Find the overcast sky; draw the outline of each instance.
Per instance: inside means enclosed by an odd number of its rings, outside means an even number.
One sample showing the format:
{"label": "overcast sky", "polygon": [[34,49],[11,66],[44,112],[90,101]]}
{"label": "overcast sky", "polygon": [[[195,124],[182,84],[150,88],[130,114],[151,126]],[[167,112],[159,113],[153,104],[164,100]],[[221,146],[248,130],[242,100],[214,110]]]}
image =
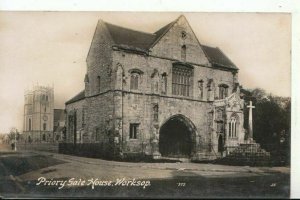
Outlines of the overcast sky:
{"label": "overcast sky", "polygon": [[181,14],[185,15],[201,43],[212,46],[218,46],[239,68],[239,79],[244,88],[251,88],[260,87],[278,96],[290,96],[290,35],[291,19],[289,14],[256,14],[238,13],[234,14],[226,13],[137,13],[92,12],[0,12],[0,118],[0,132],[8,132],[13,125],[22,131],[24,95],[24,89],[31,88],[34,84],[54,86],[55,98],[55,108],[64,108],[64,102],[84,89],[84,77],[86,70],[86,65],[85,61],[96,25],[99,19],[115,24],[147,32],[154,32],[161,27],[177,18]]}

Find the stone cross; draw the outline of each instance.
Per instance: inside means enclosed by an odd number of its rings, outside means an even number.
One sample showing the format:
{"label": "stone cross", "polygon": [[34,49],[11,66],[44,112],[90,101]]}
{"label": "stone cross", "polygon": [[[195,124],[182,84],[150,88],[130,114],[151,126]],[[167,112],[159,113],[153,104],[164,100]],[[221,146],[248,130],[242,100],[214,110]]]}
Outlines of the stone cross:
{"label": "stone cross", "polygon": [[252,109],[256,107],[252,105],[252,101],[251,100],[249,106],[246,107],[249,108],[249,128],[248,126],[249,132],[249,139],[252,140],[253,140],[253,132],[252,117]]}

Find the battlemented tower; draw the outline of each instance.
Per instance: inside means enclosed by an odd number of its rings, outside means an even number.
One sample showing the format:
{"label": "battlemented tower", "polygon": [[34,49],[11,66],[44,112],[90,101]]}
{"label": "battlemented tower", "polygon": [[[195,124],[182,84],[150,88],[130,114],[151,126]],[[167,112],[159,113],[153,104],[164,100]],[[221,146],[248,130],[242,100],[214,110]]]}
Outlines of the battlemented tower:
{"label": "battlemented tower", "polygon": [[24,95],[25,99],[24,110],[23,136],[26,142],[30,143],[35,142],[49,142],[53,140],[53,136],[54,102],[54,87],[48,87],[35,85],[32,90],[26,90]]}

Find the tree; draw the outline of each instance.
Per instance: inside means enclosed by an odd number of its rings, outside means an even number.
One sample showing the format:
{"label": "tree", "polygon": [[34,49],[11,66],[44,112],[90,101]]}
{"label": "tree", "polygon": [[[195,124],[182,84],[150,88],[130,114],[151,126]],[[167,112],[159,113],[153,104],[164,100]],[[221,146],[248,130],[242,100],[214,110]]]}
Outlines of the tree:
{"label": "tree", "polygon": [[[259,88],[257,88],[250,91],[251,92],[251,96],[255,98],[255,108],[253,112],[253,136],[255,141],[259,143],[265,149],[270,152],[273,157],[280,160],[284,159],[287,163],[289,161],[290,149],[290,140],[291,110],[291,103],[290,98],[276,96],[269,94],[264,90]],[[245,128],[248,128],[246,119],[248,115],[248,109],[245,109]],[[249,104],[246,99],[246,104]]]}
{"label": "tree", "polygon": [[9,140],[12,141],[10,142],[15,141],[15,137],[17,141],[19,140],[20,136],[20,134],[18,130],[16,129],[18,128],[13,127],[10,129],[10,133],[8,134]]}

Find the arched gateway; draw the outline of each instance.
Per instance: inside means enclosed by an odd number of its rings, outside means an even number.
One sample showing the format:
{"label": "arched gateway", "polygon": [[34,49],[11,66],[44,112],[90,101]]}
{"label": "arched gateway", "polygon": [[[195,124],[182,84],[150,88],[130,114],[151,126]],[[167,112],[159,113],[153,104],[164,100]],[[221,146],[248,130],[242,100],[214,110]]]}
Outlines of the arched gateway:
{"label": "arched gateway", "polygon": [[192,153],[195,152],[196,142],[196,128],[194,124],[189,119],[182,115],[175,115],[166,120],[163,124],[160,129],[159,134],[159,150],[162,156],[169,157],[191,157]]}

